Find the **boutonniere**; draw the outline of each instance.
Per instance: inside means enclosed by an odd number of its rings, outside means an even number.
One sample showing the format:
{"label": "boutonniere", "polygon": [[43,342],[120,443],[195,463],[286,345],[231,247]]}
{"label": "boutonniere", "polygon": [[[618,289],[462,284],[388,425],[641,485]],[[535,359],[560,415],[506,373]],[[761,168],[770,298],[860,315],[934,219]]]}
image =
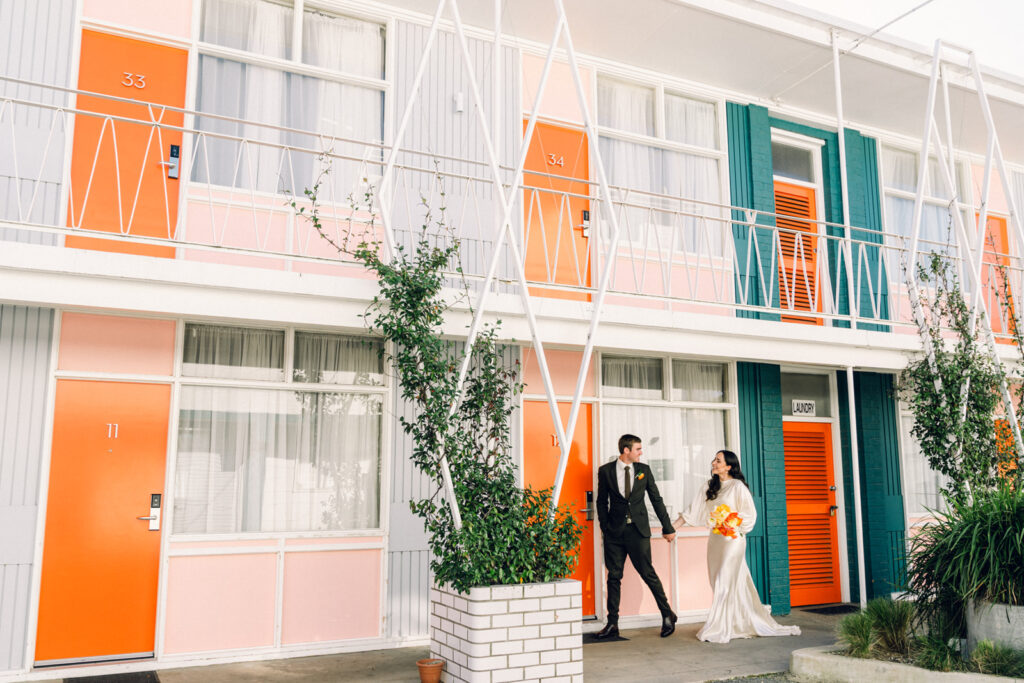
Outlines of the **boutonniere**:
{"label": "boutonniere", "polygon": [[641,480],[644,478],[645,474],[643,473],[639,473],[636,478],[637,480]]}

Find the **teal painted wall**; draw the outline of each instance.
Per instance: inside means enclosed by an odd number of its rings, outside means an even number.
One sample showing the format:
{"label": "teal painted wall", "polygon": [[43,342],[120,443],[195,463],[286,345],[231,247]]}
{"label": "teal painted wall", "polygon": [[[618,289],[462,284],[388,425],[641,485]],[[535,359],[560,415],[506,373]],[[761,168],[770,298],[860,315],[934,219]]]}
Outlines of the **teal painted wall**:
{"label": "teal painted wall", "polygon": [[780,376],[779,365],[738,362],[737,372],[741,465],[753,495],[759,521],[747,539],[747,561],[762,601],[771,605],[774,614],[788,614],[790,610],[788,547]]}
{"label": "teal painted wall", "polygon": [[[887,596],[894,591],[902,590],[905,580],[906,544],[904,506],[900,474],[898,416],[892,376],[878,373],[854,372],[854,384],[857,413],[857,435],[860,454],[861,497],[864,534],[867,598]],[[838,382],[844,487],[847,492],[845,506],[850,574],[851,600],[859,601],[858,573],[853,498],[852,466],[846,372],[838,372]]]}

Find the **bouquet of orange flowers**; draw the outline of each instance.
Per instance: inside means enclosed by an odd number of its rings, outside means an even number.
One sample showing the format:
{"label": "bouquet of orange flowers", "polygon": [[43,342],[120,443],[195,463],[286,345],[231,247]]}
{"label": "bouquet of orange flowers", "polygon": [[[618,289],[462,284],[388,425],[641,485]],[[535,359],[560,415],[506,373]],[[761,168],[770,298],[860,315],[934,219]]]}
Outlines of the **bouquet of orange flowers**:
{"label": "bouquet of orange flowers", "polygon": [[719,505],[713,510],[709,519],[709,525],[712,529],[712,533],[720,535],[727,539],[736,538],[738,535],[738,528],[742,524],[743,520],[737,512],[732,511],[728,505],[723,503]]}

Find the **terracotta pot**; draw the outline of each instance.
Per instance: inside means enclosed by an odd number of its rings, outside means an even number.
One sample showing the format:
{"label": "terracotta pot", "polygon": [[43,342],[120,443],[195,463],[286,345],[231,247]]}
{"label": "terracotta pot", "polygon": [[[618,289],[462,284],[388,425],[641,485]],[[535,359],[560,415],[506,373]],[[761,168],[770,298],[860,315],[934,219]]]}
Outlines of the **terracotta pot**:
{"label": "terracotta pot", "polygon": [[421,683],[439,683],[444,663],[441,659],[430,658],[419,660],[416,663],[419,670],[419,674]]}

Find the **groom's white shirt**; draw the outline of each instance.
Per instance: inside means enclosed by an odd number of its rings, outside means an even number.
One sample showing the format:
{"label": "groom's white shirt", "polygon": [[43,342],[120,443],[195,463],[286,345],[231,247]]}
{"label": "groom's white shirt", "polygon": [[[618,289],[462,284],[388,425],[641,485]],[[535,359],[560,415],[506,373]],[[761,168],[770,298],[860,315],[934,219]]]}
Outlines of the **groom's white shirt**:
{"label": "groom's white shirt", "polygon": [[616,458],[616,477],[619,494],[625,496],[625,468],[630,466],[630,476],[635,479],[636,473],[636,464],[628,465],[620,458]]}

